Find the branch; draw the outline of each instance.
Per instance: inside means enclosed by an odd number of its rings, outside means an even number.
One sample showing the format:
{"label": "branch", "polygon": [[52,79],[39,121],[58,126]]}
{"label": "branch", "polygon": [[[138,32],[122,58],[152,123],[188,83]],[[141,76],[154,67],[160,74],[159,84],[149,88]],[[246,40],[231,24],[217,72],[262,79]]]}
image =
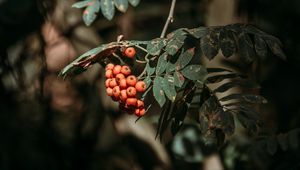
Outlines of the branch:
{"label": "branch", "polygon": [[160,38],[164,38],[168,27],[171,22],[172,24],[173,20],[173,16],[176,2],[176,0],[172,0],[171,9],[170,7],[169,15],[167,19],[161,34],[160,37]]}

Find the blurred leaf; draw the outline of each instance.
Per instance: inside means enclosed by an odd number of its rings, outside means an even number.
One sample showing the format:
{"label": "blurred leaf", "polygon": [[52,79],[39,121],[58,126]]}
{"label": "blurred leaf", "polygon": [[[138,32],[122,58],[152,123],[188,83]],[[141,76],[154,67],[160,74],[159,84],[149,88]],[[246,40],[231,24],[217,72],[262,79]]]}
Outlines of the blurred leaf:
{"label": "blurred leaf", "polygon": [[260,37],[256,35],[254,38],[255,45],[255,49],[258,56],[263,57],[267,56],[267,46],[265,41]]}
{"label": "blurred leaf", "polygon": [[102,13],[104,17],[108,19],[108,20],[112,20],[113,17],[115,13],[114,1],[112,0],[101,0],[100,4]]}
{"label": "blurred leaf", "polygon": [[203,82],[206,77],[207,73],[206,69],[200,65],[188,65],[188,66],[184,68],[181,72],[184,76],[185,77],[191,80],[199,80]]}
{"label": "blurred leaf", "polygon": [[127,11],[128,7],[128,0],[114,0],[114,3],[117,9],[122,12],[125,13]]}
{"label": "blurred leaf", "polygon": [[175,88],[174,81],[174,77],[170,75],[165,75],[164,80],[161,85],[162,85],[163,90],[165,94],[169,99],[170,101],[174,102],[176,97],[176,93],[177,95]]}
{"label": "blurred leaf", "polygon": [[195,53],[195,48],[194,47],[187,50],[183,53],[181,53],[176,63],[175,63],[177,71],[178,70],[179,70],[185,67],[192,59]]}
{"label": "blurred leaf", "polygon": [[242,60],[244,62],[248,64],[254,61],[256,54],[255,56],[253,44],[251,39],[250,39],[249,35],[245,33],[240,33],[238,37],[239,51],[240,57]]}
{"label": "blurred leaf", "polygon": [[165,40],[161,38],[157,38],[152,40],[148,43],[147,48],[147,50],[149,54],[154,55],[159,55],[159,54],[161,50],[166,44]]}
{"label": "blurred leaf", "polygon": [[184,84],[185,79],[184,77],[180,72],[176,71],[175,71],[173,77],[174,75],[174,85],[178,87],[182,87],[183,83]]}
{"label": "blurred leaf", "polygon": [[267,100],[263,97],[258,95],[248,94],[243,94],[237,93],[239,94],[231,94],[220,99],[218,100],[221,101],[236,100],[240,100],[251,103],[267,103]]}
{"label": "blurred leaf", "polygon": [[174,135],[179,131],[183,124],[183,122],[187,112],[188,106],[186,102],[181,102],[175,105],[176,109],[174,109],[174,111],[175,113],[173,117],[174,117],[172,122],[171,125],[171,131],[172,135]]}
{"label": "blurred leaf", "polygon": [[210,60],[211,60],[217,55],[219,50],[218,35],[216,31],[211,31],[203,37],[201,38],[200,43],[201,48],[204,55]]}
{"label": "blurred leaf", "polygon": [[151,67],[149,63],[147,63],[146,66],[146,71],[148,76],[151,76],[155,71],[155,67]]}
{"label": "blurred leaf", "polygon": [[288,145],[287,134],[280,134],[278,135],[277,136],[277,140],[279,145],[283,151],[287,151],[288,149]]}
{"label": "blurred leaf", "polygon": [[98,13],[100,9],[100,2],[97,0],[95,1],[90,2],[93,3],[87,7],[84,11],[83,14],[83,19],[84,23],[88,26],[92,24],[91,23],[95,20],[97,16],[96,13]]}
{"label": "blurred leaf", "polygon": [[207,81],[207,83],[218,83],[224,80],[225,79],[229,79],[236,78],[240,77],[245,78],[244,76],[237,73],[226,73],[228,74],[224,74],[211,76],[206,79]]}
{"label": "blurred leaf", "polygon": [[160,107],[163,107],[164,103],[165,105],[166,100],[163,88],[163,85],[165,81],[165,79],[159,76],[155,77],[153,84],[153,93],[154,97],[158,103]]}
{"label": "blurred leaf", "polygon": [[189,29],[188,28],[187,32],[194,37],[198,39],[201,38],[208,33],[208,28],[206,27],[197,27],[199,28]]}
{"label": "blurred leaf", "polygon": [[276,153],[278,145],[276,139],[272,137],[271,137],[267,139],[267,143],[266,144],[267,150],[270,155],[274,155]]}
{"label": "blurred leaf", "polygon": [[215,93],[222,93],[234,87],[239,86],[243,88],[250,89],[256,89],[260,88],[257,84],[253,82],[248,80],[239,79],[237,80],[232,80],[229,82],[223,84],[218,87],[214,90],[212,91]]}
{"label": "blurred leaf", "polygon": [[225,68],[219,68],[221,67],[217,68],[207,68],[207,72],[209,73],[222,72],[234,72],[231,70],[229,70]]}
{"label": "blurred leaf", "polygon": [[90,5],[93,0],[83,0],[85,1],[81,1],[73,4],[72,7],[75,8],[82,8],[87,6]]}
{"label": "blurred leaf", "polygon": [[166,70],[166,66],[168,62],[167,63],[167,59],[168,55],[165,51],[158,59],[156,70],[156,75],[160,75],[161,74]]}
{"label": "blurred leaf", "polygon": [[278,39],[274,37],[269,35],[269,36],[264,37],[265,40],[268,46],[274,55],[278,56],[279,57],[284,60],[286,60],[286,56],[282,50],[281,47],[282,46],[280,40],[278,40]]}
{"label": "blurred leaf", "polygon": [[172,105],[170,101],[168,100],[162,109],[162,111],[159,118],[158,123],[157,131],[156,136],[155,138],[160,137],[160,140],[162,140],[163,134],[168,126],[170,121],[169,117],[170,113],[170,110],[172,110]]}
{"label": "blurred leaf", "polygon": [[140,0],[128,0],[131,5],[135,7],[140,3]]}
{"label": "blurred leaf", "polygon": [[219,40],[219,44],[221,51],[222,49],[222,54],[227,58],[231,56],[235,53],[236,50],[235,41],[233,34],[229,31],[225,29],[223,29],[220,31]]}
{"label": "blurred leaf", "polygon": [[257,125],[255,121],[251,119],[250,119],[242,113],[240,113],[236,115],[238,120],[239,120],[239,121],[243,126],[244,127],[248,130],[253,133],[257,132]]}
{"label": "blurred leaf", "polygon": [[235,110],[240,112],[238,114],[242,115],[249,119],[253,120],[256,124],[259,124],[260,120],[260,118],[259,114],[256,110],[255,111],[253,107],[251,107],[244,105],[237,105],[237,107],[229,110]]}
{"label": "blurred leaf", "polygon": [[291,148],[291,149],[295,150],[299,148],[299,141],[300,143],[299,139],[300,131],[299,129],[294,129],[292,130],[287,133],[287,137],[289,144],[289,145]]}

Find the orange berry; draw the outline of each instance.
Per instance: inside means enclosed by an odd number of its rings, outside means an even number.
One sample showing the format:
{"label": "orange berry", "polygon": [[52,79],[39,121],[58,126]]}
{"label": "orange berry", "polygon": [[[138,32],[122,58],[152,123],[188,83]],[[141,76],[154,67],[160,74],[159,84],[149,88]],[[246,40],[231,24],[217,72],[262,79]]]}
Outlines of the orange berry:
{"label": "orange berry", "polygon": [[141,108],[143,109],[139,109],[139,115],[142,116],[145,114],[145,108]]}
{"label": "orange berry", "polygon": [[114,78],[113,77],[109,83],[109,87],[113,88],[117,86],[118,85],[116,79]]}
{"label": "orange berry", "polygon": [[112,88],[108,88],[107,87],[106,92],[108,96],[112,96],[113,94],[113,89]]}
{"label": "orange berry", "polygon": [[132,75],[131,75],[127,77],[126,80],[128,86],[135,86],[137,81],[137,80],[136,76]]}
{"label": "orange berry", "polygon": [[106,78],[112,78],[113,76],[113,71],[111,70],[106,70],[105,75]]}
{"label": "orange berry", "polygon": [[146,85],[144,81],[138,81],[135,86],[136,90],[139,92],[144,92],[146,89]]}
{"label": "orange berry", "polygon": [[143,108],[141,109],[136,109],[135,111],[135,115],[139,117],[143,116],[145,113],[145,109]]}
{"label": "orange berry", "polygon": [[144,106],[144,101],[140,100],[137,100],[137,108],[143,108]]}
{"label": "orange berry", "polygon": [[110,87],[109,84],[111,80],[110,78],[105,81],[105,86],[106,88]]}
{"label": "orange berry", "polygon": [[124,74],[120,73],[118,73],[115,77],[117,82],[119,83],[120,79],[125,79],[125,78]]}
{"label": "orange berry", "polygon": [[115,86],[113,89],[113,95],[115,98],[119,98],[120,94],[120,87],[119,86]]}
{"label": "orange berry", "polygon": [[127,95],[130,97],[135,97],[136,95],[136,89],[133,87],[128,87],[126,91],[127,91]]}
{"label": "orange berry", "polygon": [[120,73],[121,72],[121,68],[123,68],[119,65],[116,65],[113,69],[113,74],[116,75]]}
{"label": "orange berry", "polygon": [[119,84],[120,88],[122,89],[126,89],[127,87],[126,79],[124,78],[122,79],[120,79]]}
{"label": "orange berry", "polygon": [[131,47],[127,47],[129,48],[126,48],[124,53],[126,57],[131,58],[133,58],[134,57],[136,53],[135,48]]}
{"label": "orange berry", "polygon": [[113,70],[114,66],[114,64],[110,63],[106,65],[105,70]]}
{"label": "orange berry", "polygon": [[136,98],[127,98],[126,101],[126,105],[135,107],[136,106],[137,100]]}
{"label": "orange berry", "polygon": [[127,96],[127,91],[124,89],[125,90],[121,90],[120,93],[120,99],[121,101],[126,102]]}
{"label": "orange berry", "polygon": [[129,66],[122,66],[121,70],[121,74],[122,73],[126,76],[130,75],[131,73],[131,68],[130,70]]}

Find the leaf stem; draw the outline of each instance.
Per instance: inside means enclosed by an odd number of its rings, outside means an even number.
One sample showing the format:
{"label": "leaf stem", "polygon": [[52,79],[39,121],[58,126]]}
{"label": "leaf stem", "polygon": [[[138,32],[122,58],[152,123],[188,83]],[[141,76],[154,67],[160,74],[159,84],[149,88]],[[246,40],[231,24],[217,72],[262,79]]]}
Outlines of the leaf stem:
{"label": "leaf stem", "polygon": [[167,19],[161,34],[160,37],[160,38],[164,38],[168,27],[171,22],[172,24],[173,20],[173,16],[176,2],[176,0],[172,0],[171,6],[170,8],[169,15]]}

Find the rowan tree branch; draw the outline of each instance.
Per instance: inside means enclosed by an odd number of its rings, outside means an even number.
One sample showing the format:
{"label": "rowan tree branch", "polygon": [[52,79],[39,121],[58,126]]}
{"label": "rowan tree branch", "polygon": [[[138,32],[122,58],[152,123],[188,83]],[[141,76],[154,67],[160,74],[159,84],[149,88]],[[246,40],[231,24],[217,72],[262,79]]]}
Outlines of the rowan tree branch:
{"label": "rowan tree branch", "polygon": [[172,0],[172,1],[168,17],[164,26],[162,32],[160,36],[160,38],[164,38],[168,27],[170,23],[174,22],[173,21],[173,17],[176,1],[177,0]]}

